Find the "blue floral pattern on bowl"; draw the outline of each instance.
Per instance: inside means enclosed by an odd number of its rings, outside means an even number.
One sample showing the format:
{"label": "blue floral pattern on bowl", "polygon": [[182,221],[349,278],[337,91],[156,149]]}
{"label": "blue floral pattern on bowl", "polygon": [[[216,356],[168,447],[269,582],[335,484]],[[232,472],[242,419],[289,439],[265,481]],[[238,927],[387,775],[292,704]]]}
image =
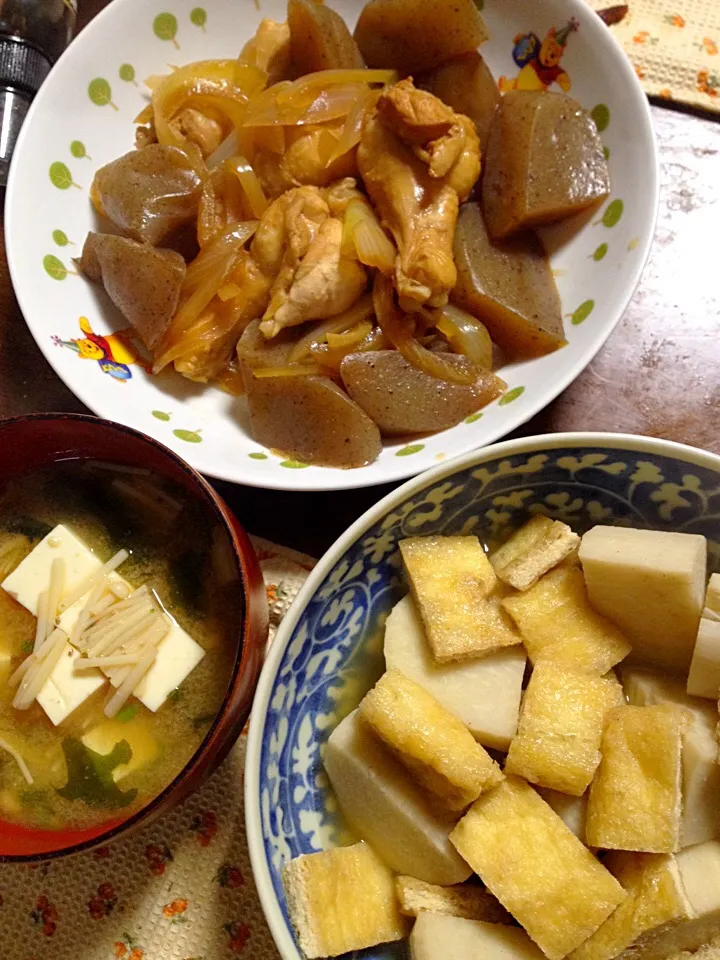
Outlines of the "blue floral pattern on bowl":
{"label": "blue floral pattern on bowl", "polygon": [[[406,536],[435,534],[477,534],[493,545],[533,514],[539,512],[567,522],[579,533],[598,523],[683,531],[708,537],[711,568],[720,570],[720,461],[680,446],[674,458],[654,450],[652,442],[611,437],[595,446],[564,445],[560,436],[541,443],[523,440],[510,445],[523,451],[492,457],[492,450],[476,454],[467,467],[428,480],[399,504],[396,499],[373,525],[361,532],[321,581],[294,625],[277,668],[262,729],[259,778],[259,802],[265,860],[277,901],[289,926],[281,877],[282,865],[293,856],[325,849],[347,839],[322,767],[322,746],[339,719],[354,708],[382,669],[382,626],[394,604],[404,593],[397,543]],[[362,951],[364,960],[388,960],[406,955],[403,944]]]}

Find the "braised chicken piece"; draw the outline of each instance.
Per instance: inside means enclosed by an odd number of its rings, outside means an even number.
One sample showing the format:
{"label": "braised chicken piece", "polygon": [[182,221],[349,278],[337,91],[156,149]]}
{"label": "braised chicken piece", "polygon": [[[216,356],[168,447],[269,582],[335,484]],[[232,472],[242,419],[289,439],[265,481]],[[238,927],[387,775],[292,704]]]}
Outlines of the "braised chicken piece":
{"label": "braised chicken piece", "polygon": [[91,195],[98,212],[108,217],[119,230],[132,239],[159,245],[180,227],[195,220],[202,189],[201,179],[184,152],[174,147],[151,144],[141,149],[132,151],[98,170],[92,185]]}
{"label": "braised chicken piece", "polygon": [[170,127],[176,135],[182,139],[196,144],[205,159],[213,154],[221,144],[224,138],[223,127],[221,123],[198,110],[193,108],[185,108],[170,123]]}
{"label": "braised chicken piece", "polygon": [[457,278],[452,246],[460,202],[467,199],[480,173],[480,149],[474,125],[466,116],[457,114],[431,94],[416,89],[409,78],[383,92],[374,111],[367,117],[358,151],[358,166],[368,192],[385,226],[394,236],[399,251],[395,280],[402,307],[410,312],[423,305],[444,306]]}
{"label": "braised chicken piece", "polygon": [[90,232],[86,239],[79,265],[88,278],[103,285],[110,299],[134,328],[148,350],[153,349],[167,328],[176,310],[181,288],[186,272],[186,265],[180,254],[170,250],[159,249],[122,237]]}
{"label": "braised chicken piece", "polygon": [[367,275],[358,261],[344,256],[342,252],[342,220],[330,216],[330,210],[317,187],[300,187],[287,192],[269,207],[261,221],[251,247],[252,253],[261,270],[268,276],[275,277],[269,306],[265,312],[260,329],[265,337],[272,338],[282,329],[312,320],[332,317],[350,307],[363,293],[367,284]]}
{"label": "braised chicken piece", "polygon": [[268,74],[267,84],[271,85],[285,79],[289,79],[291,75],[291,37],[289,24],[285,22],[277,22],[267,18],[262,20],[253,38],[245,44],[240,55],[240,61],[249,65],[256,66]]}

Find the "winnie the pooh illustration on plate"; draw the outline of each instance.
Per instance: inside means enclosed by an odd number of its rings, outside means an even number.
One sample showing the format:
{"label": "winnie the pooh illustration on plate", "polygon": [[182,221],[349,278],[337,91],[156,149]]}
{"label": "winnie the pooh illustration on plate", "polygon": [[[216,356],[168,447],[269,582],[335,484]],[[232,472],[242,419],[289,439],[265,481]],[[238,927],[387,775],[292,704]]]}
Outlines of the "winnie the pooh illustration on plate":
{"label": "winnie the pooh illustration on plate", "polygon": [[571,18],[566,25],[558,29],[551,27],[541,42],[536,33],[519,34],[514,38],[513,59],[520,71],[516,78],[500,77],[499,86],[502,94],[512,90],[522,90],[533,91],[546,90],[555,83],[566,93],[571,89],[571,81],[567,71],[559,64],[565,52],[570,35],[579,29],[579,23],[576,18]]}
{"label": "winnie the pooh illustration on plate", "polygon": [[146,363],[132,339],[133,330],[120,331],[106,336],[94,333],[87,317],[79,317],[79,326],[83,337],[64,341],[60,337],[54,336],[52,341],[58,346],[66,347],[77,353],[80,359],[97,361],[101,371],[120,383],[125,383],[132,378],[131,365],[138,365],[147,370]]}

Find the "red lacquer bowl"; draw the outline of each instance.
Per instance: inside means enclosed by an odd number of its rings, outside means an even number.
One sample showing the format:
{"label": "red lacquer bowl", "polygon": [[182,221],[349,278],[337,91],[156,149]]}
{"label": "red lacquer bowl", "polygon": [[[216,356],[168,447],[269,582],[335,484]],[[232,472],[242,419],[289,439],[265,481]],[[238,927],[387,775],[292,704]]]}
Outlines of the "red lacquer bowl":
{"label": "red lacquer bowl", "polygon": [[96,460],[146,469],[181,486],[188,496],[201,502],[225,531],[242,585],[244,614],[238,623],[235,660],[226,695],[207,736],[178,776],[149,804],[127,819],[117,819],[85,830],[44,830],[20,827],[0,820],[0,861],[33,861],[84,851],[108,843],[139,828],[175,805],[200,785],[226,755],[241,732],[249,714],[263,656],[267,634],[267,604],[261,572],[250,540],[220,497],[203,478],[177,455],[156,441],[130,428],[88,416],[64,414],[44,414],[0,421],[0,487],[8,480],[67,459]]}

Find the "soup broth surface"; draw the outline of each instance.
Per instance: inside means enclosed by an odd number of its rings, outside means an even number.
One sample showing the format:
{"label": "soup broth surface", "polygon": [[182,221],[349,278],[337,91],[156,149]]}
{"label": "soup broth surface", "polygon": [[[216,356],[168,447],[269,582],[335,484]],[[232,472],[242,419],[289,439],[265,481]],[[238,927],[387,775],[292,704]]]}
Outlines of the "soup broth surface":
{"label": "soup broth surface", "polygon": [[[210,507],[150,473],[97,462],[67,461],[11,481],[0,494],[0,583],[57,524],[63,524],[104,562],[122,547],[131,552],[117,572],[135,588],[145,584],[156,592],[166,610],[207,653],[155,714],[132,696],[114,719],[106,719],[103,708],[110,688],[107,683],[55,727],[37,702],[23,712],[12,707],[15,690],[7,683],[10,675],[33,648],[37,619],[0,587],[0,738],[22,754],[34,781],[29,785],[12,755],[0,749],[0,819],[42,829],[87,828],[134,814],[166,788],[185,766],[204,739],[224,699],[235,661],[235,639],[243,618],[242,588],[237,575],[229,539]],[[91,739],[97,749],[91,751],[81,738]]]}

